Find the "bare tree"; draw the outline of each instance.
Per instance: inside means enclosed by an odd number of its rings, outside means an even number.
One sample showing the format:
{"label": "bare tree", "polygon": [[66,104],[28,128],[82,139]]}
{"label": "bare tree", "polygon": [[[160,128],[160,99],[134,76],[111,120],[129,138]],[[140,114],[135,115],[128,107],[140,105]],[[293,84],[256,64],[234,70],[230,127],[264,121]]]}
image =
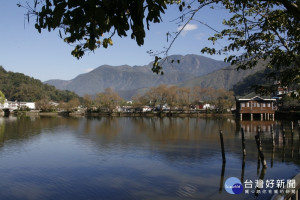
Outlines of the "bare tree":
{"label": "bare tree", "polygon": [[96,102],[97,106],[101,109],[105,109],[109,112],[113,112],[113,109],[117,108],[115,107],[119,105],[120,105],[123,100],[119,95],[119,94],[115,92],[112,88],[106,88],[104,92],[98,94],[96,98]]}

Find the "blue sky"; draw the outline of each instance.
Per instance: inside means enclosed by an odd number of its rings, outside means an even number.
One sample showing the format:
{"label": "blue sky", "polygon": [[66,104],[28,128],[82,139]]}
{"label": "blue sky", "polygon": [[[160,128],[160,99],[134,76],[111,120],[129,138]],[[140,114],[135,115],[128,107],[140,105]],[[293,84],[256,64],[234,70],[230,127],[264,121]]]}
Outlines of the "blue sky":
{"label": "blue sky", "polygon": [[[7,71],[20,72],[38,79],[45,81],[51,79],[59,79],[68,80],[97,67],[104,64],[113,65],[121,65],[125,64],[132,65],[146,65],[154,59],[146,52],[149,50],[163,50],[163,46],[168,46],[166,35],[168,31],[173,32],[177,31],[179,25],[174,22],[169,22],[180,15],[177,7],[171,7],[163,17],[164,22],[159,24],[151,24],[150,29],[146,34],[145,44],[140,48],[135,41],[128,38],[120,38],[117,36],[113,38],[114,45],[106,49],[102,48],[90,53],[86,54],[82,59],[78,60],[70,54],[73,47],[63,42],[56,31],[50,33],[46,30],[42,30],[42,35],[34,28],[34,18],[28,23],[24,18],[25,10],[16,6],[16,4],[25,1],[15,0],[1,0],[0,15],[0,63]],[[178,37],[169,54],[201,54],[200,50],[205,46],[212,46],[211,42],[206,39],[214,33],[198,22],[192,21],[185,32]],[[197,14],[196,18],[214,27],[220,31],[222,27],[222,19],[229,16],[224,10],[218,9],[214,10],[206,9],[201,11]],[[223,60],[224,56],[213,56],[214,59]],[[219,43],[216,47],[220,47],[223,43]]]}

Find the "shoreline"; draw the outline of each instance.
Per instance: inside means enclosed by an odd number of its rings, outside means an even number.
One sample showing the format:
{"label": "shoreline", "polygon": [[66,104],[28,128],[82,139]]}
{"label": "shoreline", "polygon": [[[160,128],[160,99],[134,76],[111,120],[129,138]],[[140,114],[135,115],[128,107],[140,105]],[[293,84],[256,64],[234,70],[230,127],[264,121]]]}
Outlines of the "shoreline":
{"label": "shoreline", "polygon": [[186,113],[182,112],[178,113],[171,113],[165,112],[161,113],[157,112],[137,112],[133,113],[127,112],[115,112],[111,113],[107,112],[95,113],[75,113],[77,112],[72,113],[46,112],[27,112],[22,114],[29,116],[68,116],[77,117],[81,116],[90,117],[194,117],[192,118],[199,117],[235,117],[235,115],[230,113],[221,113],[223,114],[217,113]]}
{"label": "shoreline", "polygon": [[[21,111],[17,113],[11,113],[12,115],[19,116],[25,115],[26,116],[68,116],[77,117],[81,116],[90,117],[190,117],[194,118],[201,117],[231,117],[236,118],[235,114],[229,113],[216,113],[194,112],[161,112],[163,113],[157,112],[108,112],[94,113],[72,112],[48,112],[28,111]],[[275,119],[278,120],[300,120],[300,112],[298,111],[276,111],[275,114]],[[0,115],[0,116],[4,116],[5,115]]]}

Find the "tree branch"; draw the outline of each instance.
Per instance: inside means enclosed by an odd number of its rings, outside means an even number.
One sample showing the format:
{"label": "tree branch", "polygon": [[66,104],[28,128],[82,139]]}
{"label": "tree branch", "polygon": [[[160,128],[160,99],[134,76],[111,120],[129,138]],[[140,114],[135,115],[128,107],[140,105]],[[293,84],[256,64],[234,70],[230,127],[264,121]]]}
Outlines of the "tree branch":
{"label": "tree branch", "polygon": [[[300,20],[300,9],[298,5],[288,0],[275,0],[273,1],[281,4],[285,7],[288,12],[292,13],[294,17],[298,20]],[[257,1],[269,2],[269,0],[259,0]]]}

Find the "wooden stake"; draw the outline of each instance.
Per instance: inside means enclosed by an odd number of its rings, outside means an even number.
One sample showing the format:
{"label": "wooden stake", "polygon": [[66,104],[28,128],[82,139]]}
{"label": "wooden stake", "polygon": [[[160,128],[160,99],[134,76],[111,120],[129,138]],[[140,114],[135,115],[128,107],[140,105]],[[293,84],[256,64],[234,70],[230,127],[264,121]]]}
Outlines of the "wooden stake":
{"label": "wooden stake", "polygon": [[271,127],[271,133],[272,143],[272,147],[276,146],[275,145],[275,139],[273,129],[273,124]]}
{"label": "wooden stake", "polygon": [[291,154],[292,159],[294,156],[294,140],[293,142],[294,133],[292,129],[291,136],[291,147],[292,145]]}
{"label": "wooden stake", "polygon": [[[266,168],[262,168],[261,171],[259,178],[259,180],[258,180],[263,187],[263,183],[264,177],[266,173]],[[261,192],[259,191],[261,191],[261,187],[256,187],[255,194],[255,198],[256,196],[255,200],[257,198]]]}
{"label": "wooden stake", "polygon": [[271,169],[273,167],[274,159],[275,146],[272,147],[272,151],[271,164]]}
{"label": "wooden stake", "polygon": [[222,193],[223,186],[224,182],[224,178],[225,170],[226,163],[223,162],[222,165],[221,175],[219,189],[219,193]]}
{"label": "wooden stake", "polygon": [[255,137],[256,142],[259,155],[261,162],[263,166],[263,168],[267,168],[267,164],[265,159],[264,157],[263,150],[261,145],[260,132],[260,128],[258,128],[258,132],[256,136]]}
{"label": "wooden stake", "polygon": [[285,130],[286,129],[282,129],[282,133],[283,145],[287,144],[286,143]]}
{"label": "wooden stake", "polygon": [[245,156],[243,156],[242,166],[241,179],[242,184],[244,182],[244,178],[245,166]]}
{"label": "wooden stake", "polygon": [[261,163],[260,159],[261,160],[259,155],[258,153],[257,164],[257,175],[258,177],[260,170],[259,172],[260,168],[260,161]]}
{"label": "wooden stake", "polygon": [[220,133],[220,139],[221,145],[222,155],[222,159],[223,163],[226,163],[225,152],[224,148],[223,133],[222,131],[218,132]]}
{"label": "wooden stake", "polygon": [[241,128],[242,140],[242,146],[243,156],[246,156],[245,141],[244,136],[244,130],[245,129]]}

